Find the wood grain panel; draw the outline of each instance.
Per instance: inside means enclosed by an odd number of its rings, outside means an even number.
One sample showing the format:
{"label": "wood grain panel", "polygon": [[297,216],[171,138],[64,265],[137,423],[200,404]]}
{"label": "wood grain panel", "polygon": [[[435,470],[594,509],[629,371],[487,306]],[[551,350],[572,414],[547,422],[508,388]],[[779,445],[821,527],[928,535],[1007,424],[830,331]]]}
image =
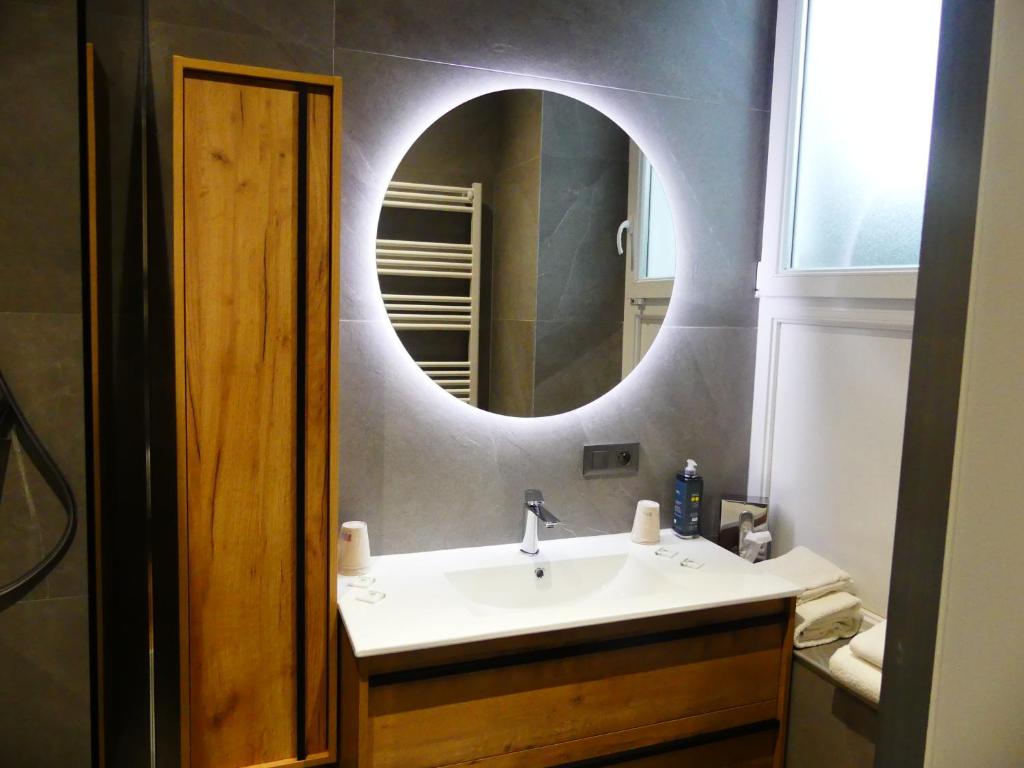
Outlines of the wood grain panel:
{"label": "wood grain panel", "polygon": [[[474,760],[711,712],[769,701],[776,707],[785,623],[770,623],[599,652],[383,685],[370,684],[368,705],[374,768],[422,768]],[[472,723],[487,723],[487,729],[474,728]]]}
{"label": "wood grain panel", "polygon": [[756,704],[682,718],[596,736],[583,738],[537,748],[460,763],[450,768],[553,768],[613,754],[667,743],[701,734],[711,733],[749,724],[770,721],[775,702],[769,701]]}
{"label": "wood grain panel", "polygon": [[105,765],[106,731],[105,659],[103,637],[104,616],[103,567],[103,498],[101,452],[103,444],[101,440],[102,409],[101,366],[105,361],[101,356],[101,316],[99,232],[95,50],[93,43],[86,43],[84,53],[85,74],[86,194],[88,280],[88,310],[86,315],[89,338],[89,353],[87,362],[89,409],[89,437],[91,449],[87,456],[89,472],[92,484],[88,509],[90,521],[89,527],[92,570],[92,588],[90,592],[94,618],[94,657],[93,698],[95,702],[95,756],[99,765]]}
{"label": "wood grain panel", "polygon": [[337,359],[340,132],[340,79],[174,57],[174,271],[176,396],[177,402],[182,766],[220,768],[320,765],[334,761],[337,742],[337,612],[336,608],[337,514]]}
{"label": "wood grain panel", "polygon": [[767,729],[753,733],[733,736],[662,753],[623,761],[609,761],[598,765],[620,768],[770,768],[773,764],[773,751],[776,741],[777,729]]}
{"label": "wood grain panel", "polygon": [[305,459],[305,524],[306,652],[305,742],[307,754],[328,750],[328,652],[333,639],[328,636],[329,616],[337,610],[329,604],[329,582],[335,580],[328,577],[330,535],[329,514],[329,474],[331,338],[331,170],[332,106],[329,94],[311,93],[307,97],[307,130],[306,328]]}
{"label": "wood grain panel", "polygon": [[341,718],[339,754],[341,768],[369,768],[372,764],[372,736],[369,726],[368,697],[368,680],[360,671],[347,634],[343,629],[341,634],[340,665],[340,708]]}
{"label": "wood grain panel", "polygon": [[191,766],[244,766],[295,755],[296,702],[295,665],[296,351],[297,95],[294,91],[189,77],[184,84],[184,268],[187,554],[190,733]]}
{"label": "wood grain panel", "polygon": [[[788,722],[790,702],[790,694],[793,658],[793,649],[795,629],[795,601],[790,601],[787,617],[785,635],[784,633],[778,687],[778,709],[776,715],[777,722],[784,724]],[[776,741],[772,766],[776,768],[784,768],[785,763],[787,730],[781,728]]]}

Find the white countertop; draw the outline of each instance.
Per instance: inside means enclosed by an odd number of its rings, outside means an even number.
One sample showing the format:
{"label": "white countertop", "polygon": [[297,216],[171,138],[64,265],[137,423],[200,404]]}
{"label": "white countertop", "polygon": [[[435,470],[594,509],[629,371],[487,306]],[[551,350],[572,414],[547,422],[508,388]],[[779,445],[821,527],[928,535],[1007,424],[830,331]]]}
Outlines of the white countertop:
{"label": "white countertop", "polygon": [[[374,580],[367,588],[352,586],[358,577],[338,576],[338,604],[357,658],[718,607],[796,595],[801,590],[781,578],[758,572],[747,562],[705,539],[682,540],[663,530],[660,545],[632,544],[628,533],[541,541],[539,554],[531,557],[519,551],[519,543],[373,557],[365,576]],[[370,589],[386,595],[377,603],[364,602]],[[685,557],[703,565],[696,569],[680,565]],[[660,547],[672,551],[672,556],[656,556]]]}

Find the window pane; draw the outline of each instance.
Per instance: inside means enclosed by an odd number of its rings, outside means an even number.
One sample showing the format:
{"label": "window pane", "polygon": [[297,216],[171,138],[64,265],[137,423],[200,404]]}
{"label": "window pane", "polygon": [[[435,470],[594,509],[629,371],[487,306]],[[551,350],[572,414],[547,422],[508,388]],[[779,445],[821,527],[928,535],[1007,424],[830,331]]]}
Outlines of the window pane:
{"label": "window pane", "polygon": [[674,277],[675,259],[675,242],[672,219],[666,194],[659,177],[652,167],[650,167],[647,206],[646,251],[641,270],[641,278],[670,278]]}
{"label": "window pane", "polygon": [[802,269],[914,266],[918,263],[933,100],[941,0],[809,0],[791,268]]}

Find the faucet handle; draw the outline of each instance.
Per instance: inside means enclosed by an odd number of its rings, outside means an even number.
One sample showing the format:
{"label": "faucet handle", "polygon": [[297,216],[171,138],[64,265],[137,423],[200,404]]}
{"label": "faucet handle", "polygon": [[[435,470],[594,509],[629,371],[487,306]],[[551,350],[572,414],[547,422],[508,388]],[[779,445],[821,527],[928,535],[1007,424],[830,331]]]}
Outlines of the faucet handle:
{"label": "faucet handle", "polygon": [[532,513],[545,524],[545,528],[551,528],[561,522],[557,517],[546,508],[542,492],[536,489],[527,489],[524,495],[524,508]]}

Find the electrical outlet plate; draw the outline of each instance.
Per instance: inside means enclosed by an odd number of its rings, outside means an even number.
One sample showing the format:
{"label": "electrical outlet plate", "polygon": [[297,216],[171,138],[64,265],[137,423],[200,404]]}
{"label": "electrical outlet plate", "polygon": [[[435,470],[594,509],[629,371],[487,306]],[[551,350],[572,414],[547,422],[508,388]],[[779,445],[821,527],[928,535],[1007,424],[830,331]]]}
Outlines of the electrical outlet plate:
{"label": "electrical outlet plate", "polygon": [[582,473],[584,477],[613,476],[635,474],[639,472],[639,463],[640,443],[632,443],[584,445],[583,452]]}

